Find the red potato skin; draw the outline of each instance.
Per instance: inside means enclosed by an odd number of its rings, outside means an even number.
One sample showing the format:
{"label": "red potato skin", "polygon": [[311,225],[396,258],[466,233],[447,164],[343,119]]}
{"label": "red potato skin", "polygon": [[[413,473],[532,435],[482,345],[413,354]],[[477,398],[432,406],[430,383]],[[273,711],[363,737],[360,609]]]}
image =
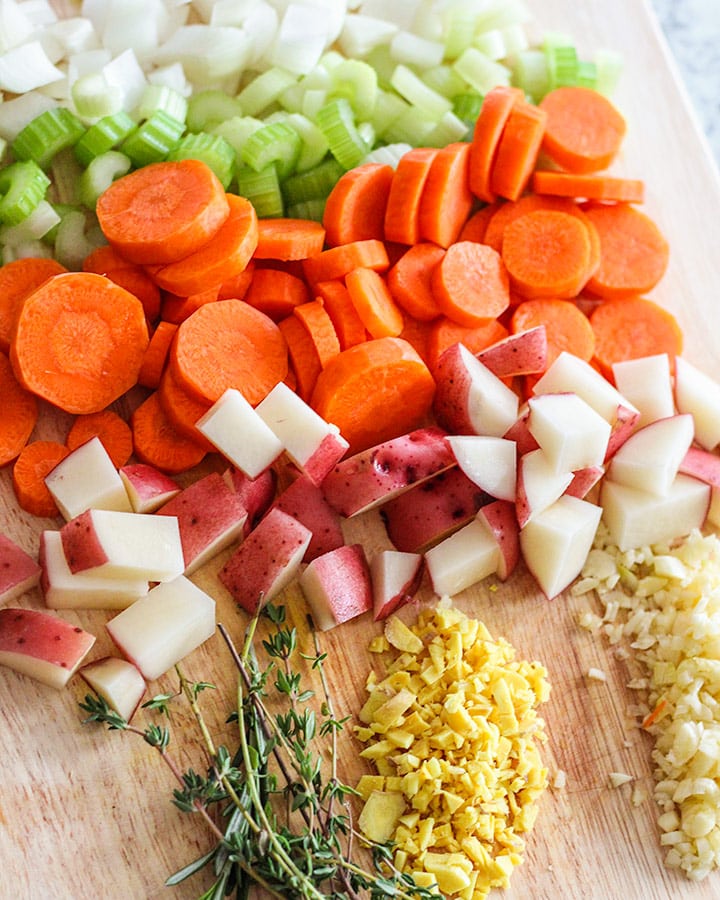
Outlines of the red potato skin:
{"label": "red potato skin", "polygon": [[422,558],[418,564],[414,577],[404,585],[401,590],[378,609],[374,609],[374,621],[380,621],[385,619],[402,607],[411,602],[419,589],[421,584],[424,572],[424,564]]}
{"label": "red potato skin", "polygon": [[173,495],[179,493],[180,487],[172,478],[154,467],[143,463],[132,463],[121,467],[120,472],[134,488],[142,503],[151,503],[158,498],[164,498],[166,502]]}
{"label": "red potato skin", "polygon": [[36,586],[39,582],[41,577],[41,566],[28,554],[5,535],[0,534],[0,603],[7,602]]}
{"label": "red potato skin", "polygon": [[600,481],[604,474],[604,469],[600,466],[589,466],[573,472],[573,480],[566,490],[565,493],[583,500],[592,488]]}
{"label": "red potato skin", "polygon": [[277,488],[277,473],[273,468],[269,468],[253,479],[234,467],[225,471],[223,477],[235,492],[248,514],[243,530],[243,536],[247,536],[250,532],[260,521],[270,507],[275,497]]}
{"label": "red potato skin", "polygon": [[0,651],[14,653],[18,653],[46,661],[58,667],[72,669],[76,664],[78,659],[86,655],[95,642],[95,637],[81,628],[53,615],[35,610],[6,607],[0,610]]}
{"label": "red potato skin", "polygon": [[639,417],[639,412],[619,404],[615,420],[612,424],[611,431],[605,458],[605,462],[609,461],[624,442],[630,437],[634,430]]}
{"label": "red potato skin", "polygon": [[475,434],[475,429],[469,415],[468,396],[471,384],[471,377],[463,361],[459,344],[455,344],[443,352],[438,361],[435,370],[436,390],[433,407],[437,421],[449,434]]}
{"label": "red potato skin", "polygon": [[545,371],[548,363],[546,330],[544,324],[524,331],[513,334],[476,354],[477,358],[499,378],[515,376],[539,374]]}
{"label": "red potato skin", "polygon": [[383,443],[354,455],[336,465],[323,482],[322,487],[324,495],[332,507],[345,518],[371,507],[387,501],[401,492],[452,466],[455,462],[453,453],[444,431],[435,427],[417,430]]}
{"label": "red potato skin", "polygon": [[696,478],[716,489],[720,489],[720,457],[709,451],[692,446],[687,452],[680,465],[679,472]]}
{"label": "red potato skin", "polygon": [[92,510],[87,510],[65,524],[61,529],[61,537],[63,549],[70,571],[76,573],[108,562],[108,557],[99,540],[92,521]]}
{"label": "red potato skin", "polygon": [[370,572],[363,546],[359,544],[349,544],[329,552],[317,558],[310,564],[315,570],[319,579],[322,583],[329,607],[336,624],[341,624],[372,609],[372,590]]}
{"label": "red potato skin", "polygon": [[312,536],[309,529],[280,509],[271,509],[256,527],[240,545],[226,562],[219,573],[219,578],[237,603],[251,615],[255,614],[263,598],[271,599],[272,589],[281,577],[288,576],[291,567],[296,570],[302,557],[297,555],[301,547],[304,552]]}
{"label": "red potato skin", "polygon": [[468,478],[459,468],[455,467],[437,475],[431,479],[390,501],[382,507],[381,514],[389,539],[397,550],[421,553],[469,522],[483,505],[489,502],[491,498]]}
{"label": "red potato skin", "polygon": [[186,570],[192,569],[193,564],[208,546],[224,534],[230,534],[228,542],[241,533],[249,515],[238,494],[233,491],[219,473],[213,472],[188,486],[157,511],[158,515],[177,516]]}
{"label": "red potato skin", "polygon": [[328,503],[321,489],[307,475],[301,474],[280,494],[274,504],[274,508],[280,509],[297,520],[312,532],[312,537],[302,561],[308,563],[325,553],[343,546],[344,542],[340,516]]}
{"label": "red potato skin", "polygon": [[528,452],[538,449],[539,445],[534,437],[531,433],[528,426],[530,407],[526,405],[516,421],[503,436],[505,439],[514,441],[516,444],[516,449],[518,458]]}
{"label": "red potato skin", "polygon": [[485,521],[500,547],[501,559],[497,571],[498,578],[503,582],[513,573],[520,559],[519,527],[514,504],[505,500],[496,500],[482,507],[478,513]]}
{"label": "red potato skin", "polygon": [[332,469],[342,458],[349,448],[349,443],[339,434],[328,433],[315,451],[302,466],[303,471],[315,485],[320,485]]}

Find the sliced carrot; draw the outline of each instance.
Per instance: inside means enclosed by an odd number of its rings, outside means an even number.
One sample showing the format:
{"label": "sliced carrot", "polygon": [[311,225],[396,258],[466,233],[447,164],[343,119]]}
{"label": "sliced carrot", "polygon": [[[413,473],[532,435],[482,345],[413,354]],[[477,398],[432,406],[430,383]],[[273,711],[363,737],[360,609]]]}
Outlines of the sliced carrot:
{"label": "sliced carrot", "polygon": [[489,203],[474,212],[467,220],[460,232],[458,236],[458,241],[469,240],[473,240],[479,242],[486,242],[485,237],[488,225],[499,205],[495,203]]}
{"label": "sliced carrot", "polygon": [[15,260],[0,267],[0,351],[7,353],[9,349],[18,314],[24,298],[51,276],[65,272],[65,268],[53,259],[41,257],[28,257]]}
{"label": "sliced carrot", "polygon": [[339,278],[344,278],[348,272],[360,267],[373,269],[379,271],[385,271],[389,266],[387,251],[383,242],[375,239],[356,241],[326,250],[304,260],[303,269],[306,278],[311,286],[323,281],[328,281]]}
{"label": "sliced carrot", "polygon": [[16,459],[12,473],[12,482],[14,493],[20,507],[30,514],[41,517],[52,518],[61,514],[45,482],[45,478],[70,452],[67,446],[55,441],[38,440],[27,443]]}
{"label": "sliced carrot", "polygon": [[99,197],[96,208],[98,220],[108,242],[130,261],[143,264],[167,264],[192,254],[211,239],[229,215],[227,196],[219,179],[205,163],[194,159],[151,163],[117,179]]}
{"label": "sliced carrot", "polygon": [[196,422],[210,409],[211,403],[201,400],[184,389],[175,376],[172,365],[168,364],[161,378],[157,393],[164,412],[171,424],[180,434],[202,447],[208,452],[212,452],[215,448],[196,427]]}
{"label": "sliced carrot", "polygon": [[430,346],[431,334],[437,321],[427,321],[416,319],[411,316],[406,316],[404,327],[399,337],[411,344],[418,354],[428,366],[432,370],[430,354]]}
{"label": "sliced carrot", "polygon": [[140,301],[145,312],[146,319],[151,325],[160,317],[162,298],[160,290],[148,274],[138,266],[129,266],[124,268],[110,269],[104,273],[109,279],[137,297]]}
{"label": "sliced carrot", "polygon": [[456,343],[463,343],[467,349],[476,354],[509,335],[508,329],[496,319],[490,319],[484,324],[472,327],[462,326],[446,317],[442,317],[431,324],[427,341],[427,354],[426,359],[433,372],[438,360],[444,351]]}
{"label": "sliced carrot", "polygon": [[669,259],[669,245],[657,226],[646,214],[628,204],[588,206],[584,214],[595,228],[599,236],[600,246],[600,264],[587,285],[588,291],[606,299],[611,299],[648,292],[659,282],[666,270]]}
{"label": "sliced carrot", "polygon": [[421,199],[433,160],[439,151],[435,148],[414,148],[401,156],[394,173],[387,202],[384,224],[385,240],[410,245],[417,243],[420,238],[419,215]]}
{"label": "sliced carrot", "polygon": [[322,300],[335,329],[341,350],[363,342],[369,337],[362,321],[358,315],[346,286],[343,281],[337,279],[332,281],[320,282],[315,286],[316,294]]}
{"label": "sliced carrot", "polygon": [[250,286],[255,269],[255,264],[254,260],[250,260],[244,270],[232,277],[224,279],[218,290],[218,299],[222,300],[227,299],[244,299],[247,292]]}
{"label": "sliced carrot", "polygon": [[616,177],[603,174],[578,174],[549,170],[536,170],[532,178],[532,187],[536,193],[607,202],[617,202],[640,203],[644,201],[644,180]]}
{"label": "sliced carrot", "polygon": [[517,200],[527,187],[536,164],[543,137],[547,114],[538,107],[524,100],[517,100],[514,104],[501,135],[491,172],[490,188],[492,193],[511,200]]}
{"label": "sliced carrot", "polygon": [[513,201],[502,202],[494,205],[493,211],[487,224],[483,241],[497,251],[501,253],[504,230],[511,222],[523,215],[538,210],[553,210],[567,212],[579,210],[578,206],[572,198],[563,198],[546,195],[528,193]]}
{"label": "sliced carrot", "polygon": [[130,420],[133,436],[134,453],[139,460],[168,474],[177,474],[188,470],[200,463],[206,454],[205,448],[195,441],[179,433],[168,418],[156,392],[152,392],[147,398],[133,413]]}
{"label": "sliced carrot", "polygon": [[286,342],[290,361],[294,375],[297,392],[302,399],[308,401],[314,388],[322,367],[316,347],[308,331],[296,316],[290,315],[278,323],[278,327]]}
{"label": "sliced carrot", "polygon": [[548,114],[542,146],[542,151],[561,168],[573,173],[584,174],[596,172],[608,167],[616,157],[626,132],[626,122],[618,110],[604,95],[590,88],[579,86],[562,86],[549,91],[538,105]]}
{"label": "sliced carrot", "polygon": [[414,318],[426,321],[433,320],[442,314],[432,290],[432,273],[445,255],[445,249],[431,242],[421,242],[409,248],[388,272],[387,283],[394,300],[404,311]]}
{"label": "sliced carrot", "polygon": [[445,248],[455,242],[473,207],[473,195],[470,190],[468,177],[471,146],[468,142],[457,142],[440,149],[433,159],[427,179],[422,192],[418,216],[420,238],[437,244]]}
{"label": "sliced carrot", "polygon": [[292,260],[300,260],[319,254],[323,249],[325,241],[325,229],[320,223],[304,219],[279,217],[260,220],[258,224],[258,242],[255,252],[255,259]]}
{"label": "sliced carrot", "polygon": [[432,274],[432,287],[438,304],[444,315],[461,325],[472,327],[498,317],[509,306],[509,278],[500,254],[487,245],[466,241],[451,245]]}
{"label": "sliced carrot", "polygon": [[161,317],[163,321],[176,325],[181,324],[202,306],[218,300],[218,287],[213,287],[207,290],[187,296],[178,296],[170,293],[163,295],[161,309]]}
{"label": "sliced carrot", "polygon": [[2,414],[0,418],[0,467],[5,465],[16,458],[29,439],[38,420],[38,406],[36,398],[17,381],[8,357],[4,353],[0,353],[0,395],[2,406]]}
{"label": "sliced carrot", "polygon": [[321,299],[317,299],[298,306],[293,310],[293,314],[306,329],[314,345],[321,367],[325,366],[330,360],[340,352],[340,346],[338,337],[331,319]]}
{"label": "sliced carrot", "polygon": [[163,289],[176,294],[187,295],[200,292],[220,285],[224,281],[243,272],[256,249],[258,241],[258,219],[252,203],[245,198],[234,194],[227,194],[229,214],[212,239],[194,252],[159,269],[154,276],[155,282]]}
{"label": "sliced carrot", "polygon": [[311,399],[311,405],[325,420],[336,425],[349,443],[351,454],[414,429],[424,422],[430,409],[435,389],[435,382],[425,363],[410,344],[399,338],[387,337],[367,341],[342,352],[331,361],[319,375]]}
{"label": "sliced carrot", "polygon": [[99,274],[105,274],[110,270],[126,268],[134,268],[136,264],[131,262],[109,244],[103,244],[90,252],[84,259],[82,265],[82,270]]}
{"label": "sliced carrot", "polygon": [[98,437],[106,450],[116,468],[120,468],[127,463],[132,453],[133,446],[131,429],[125,420],[117,413],[110,409],[106,409],[98,412],[76,417],[67,435],[65,443],[69,450],[73,450],[94,437]]}
{"label": "sliced carrot", "polygon": [[243,301],[231,299],[204,304],[180,325],[171,350],[174,372],[182,386],[200,399],[214,403],[230,386],[238,389],[251,404],[256,405],[287,373],[287,347],[277,325],[267,316]]}
{"label": "sliced carrot", "polygon": [[385,212],[394,171],[390,165],[376,163],[365,163],[345,172],[336,183],[326,200],[322,223],[326,232],[326,242],[331,247],[359,240],[373,239],[384,240]]}
{"label": "sliced carrot", "polygon": [[503,233],[502,258],[508,271],[513,289],[527,298],[548,297],[567,299],[575,297],[587,281],[590,262],[590,239],[586,225],[579,218],[564,212],[545,210],[538,210],[521,216],[506,226]]}
{"label": "sliced carrot", "polygon": [[512,315],[510,325],[512,333],[518,333],[541,325],[545,326],[547,342],[547,365],[550,366],[562,351],[567,351],[589,362],[595,353],[595,336],[589,320],[578,308],[573,301],[549,298],[526,300],[515,308]]}
{"label": "sliced carrot", "polygon": [[177,324],[167,321],[160,321],[151,336],[148,344],[138,376],[138,383],[150,389],[157,389],[168,359],[171,344],[177,330]]}
{"label": "sliced carrot", "polygon": [[136,383],[148,341],[148,333],[143,307],[137,298],[104,276],[92,273],[70,272],[51,277],[26,298],[19,315],[11,348],[11,361],[17,377],[25,387],[40,397],[68,412],[80,414],[102,410]]}
{"label": "sliced carrot", "polygon": [[636,296],[621,299],[605,301],[597,306],[591,314],[590,323],[595,336],[595,360],[606,377],[612,378],[612,364],[626,360],[666,353],[672,361],[683,351],[683,333],[676,319],[670,312],[644,297]]}
{"label": "sliced carrot", "polygon": [[404,323],[402,312],[395,302],[383,276],[373,269],[360,267],[349,272],[344,279],[353,304],[362,322],[372,338],[397,337],[403,329]]}
{"label": "sliced carrot", "polygon": [[294,308],[310,300],[308,288],[303,279],[281,269],[268,267],[255,269],[250,285],[244,297],[245,301],[277,322],[291,314]]}
{"label": "sliced carrot", "polygon": [[495,193],[491,188],[491,178],[500,139],[509,116],[516,101],[523,99],[522,89],[506,86],[497,86],[492,88],[485,94],[473,132],[469,173],[469,185],[473,194],[481,200],[490,203],[495,200]]}

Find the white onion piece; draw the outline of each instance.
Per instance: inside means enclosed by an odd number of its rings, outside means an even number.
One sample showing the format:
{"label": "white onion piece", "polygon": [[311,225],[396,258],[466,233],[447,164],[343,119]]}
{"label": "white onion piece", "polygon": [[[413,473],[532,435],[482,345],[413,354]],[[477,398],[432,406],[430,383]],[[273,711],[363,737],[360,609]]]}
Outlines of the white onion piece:
{"label": "white onion piece", "polygon": [[51,62],[39,40],[34,40],[9,50],[0,56],[0,90],[21,94],[51,83],[63,77],[63,72]]}
{"label": "white onion piece", "polygon": [[123,91],[123,109],[127,112],[132,111],[137,105],[147,82],[144,72],[134,52],[129,48],[107,63],[102,70],[105,78],[110,85],[120,87]]}
{"label": "white onion piece", "polygon": [[5,52],[24,43],[31,38],[35,29],[34,25],[30,20],[26,13],[15,0],[0,0],[0,52]]}
{"label": "white onion piece", "polygon": [[351,13],[347,15],[338,41],[339,47],[346,56],[356,59],[363,59],[376,47],[390,42],[393,36],[398,30],[398,26],[393,23],[377,18],[360,14]]}
{"label": "white onion piece", "polygon": [[329,44],[329,37],[327,24],[319,14],[311,7],[300,4],[290,4],[282,18],[278,32],[269,54],[269,64],[280,66],[296,74],[307,74],[317,65],[323,53]]}
{"label": "white onion piece", "polygon": [[177,61],[181,62],[188,78],[199,87],[212,87],[230,78],[238,79],[246,66],[250,50],[250,42],[245,30],[227,27],[217,27],[199,24],[192,24],[180,27],[155,53],[153,59],[156,64],[168,64]]}
{"label": "white onion piece", "polygon": [[0,103],[0,138],[11,143],[20,131],[35,117],[48,110],[58,106],[57,101],[50,97],[36,91],[32,91],[16,98]]}

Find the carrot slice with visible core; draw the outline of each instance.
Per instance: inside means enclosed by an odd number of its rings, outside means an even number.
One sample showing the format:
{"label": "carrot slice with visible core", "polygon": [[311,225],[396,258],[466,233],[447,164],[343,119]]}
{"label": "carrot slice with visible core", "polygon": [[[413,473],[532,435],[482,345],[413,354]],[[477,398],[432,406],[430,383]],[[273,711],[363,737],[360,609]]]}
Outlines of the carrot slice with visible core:
{"label": "carrot slice with visible core", "polygon": [[311,405],[325,420],[336,425],[350,445],[349,454],[354,453],[418,427],[425,419],[431,406],[435,388],[435,382],[427,366],[412,346],[400,338],[387,337],[368,341],[345,350],[335,357],[319,375],[311,399]]}
{"label": "carrot slice with visible core", "polygon": [[376,163],[365,163],[345,172],[336,183],[326,200],[322,222],[326,232],[326,242],[331,247],[359,240],[374,239],[383,240],[385,213],[394,170],[390,165]]}
{"label": "carrot slice with visible core", "polygon": [[451,245],[432,274],[432,287],[438,304],[444,315],[463,326],[472,327],[498,317],[509,306],[509,276],[500,254],[487,245],[466,241]]}
{"label": "carrot slice with visible core", "polygon": [[473,132],[469,174],[469,185],[473,194],[481,200],[489,203],[495,200],[496,194],[491,188],[491,176],[500,139],[506,123],[516,101],[523,99],[522,89],[506,86],[496,86],[485,94]]}
{"label": "carrot slice with visible core", "polygon": [[133,436],[134,451],[137,459],[168,474],[177,474],[188,470],[200,463],[206,454],[205,448],[195,441],[179,433],[174,427],[165,413],[157,392],[153,392],[133,413],[130,420]]}
{"label": "carrot slice with visible core", "polygon": [[257,405],[276,384],[284,379],[287,373],[287,345],[276,324],[267,316],[243,301],[232,299],[205,304],[180,325],[171,350],[171,357],[174,373],[183,387],[200,399],[214,403],[230,387],[237,388],[252,405]]}
{"label": "carrot slice with visible core", "polygon": [[53,276],[26,298],[19,315],[11,349],[11,361],[17,377],[27,389],[65,411],[80,414],[95,412],[108,406],[136,383],[148,341],[148,333],[143,307],[137,298],[104,276],[91,273],[72,272]]}
{"label": "carrot slice with visible core", "polygon": [[224,281],[241,273],[247,266],[257,246],[258,240],[258,220],[254,207],[246,198],[231,194],[226,194],[230,213],[210,241],[194,252],[156,271],[153,277],[160,288],[182,296],[201,292],[219,285]]}
{"label": "carrot slice with visible core", "polygon": [[0,396],[2,404],[2,414],[0,418],[0,467],[16,458],[29,439],[36,424],[38,416],[38,406],[36,398],[17,381],[8,357],[4,353],[0,353]]}
{"label": "carrot slice with visible core", "polygon": [[64,266],[52,259],[41,257],[28,257],[15,260],[0,267],[0,351],[8,353],[18,314],[24,298],[50,277],[67,271]]}
{"label": "carrot slice with visible core", "polygon": [[45,478],[70,452],[67,446],[54,441],[37,440],[27,444],[20,453],[13,467],[12,482],[14,493],[20,507],[27,512],[35,516],[49,518],[61,515],[56,503],[45,483]]}
{"label": "carrot slice with visible core", "polygon": [[131,429],[125,420],[113,410],[107,409],[101,411],[77,417],[69,430],[65,443],[69,450],[73,450],[94,437],[98,437],[116,468],[120,468],[127,463],[132,453],[133,446]]}
{"label": "carrot slice with visible core", "polygon": [[409,248],[388,272],[387,284],[396,303],[411,316],[419,320],[431,321],[442,314],[432,290],[432,273],[443,258],[446,252],[444,248],[429,242],[421,242]]}
{"label": "carrot slice with visible core", "polygon": [[608,167],[617,155],[626,131],[626,122],[618,110],[604,95],[593,89],[581,86],[562,86],[549,91],[538,105],[548,115],[541,149],[561,168],[573,173],[585,174],[599,171]]}

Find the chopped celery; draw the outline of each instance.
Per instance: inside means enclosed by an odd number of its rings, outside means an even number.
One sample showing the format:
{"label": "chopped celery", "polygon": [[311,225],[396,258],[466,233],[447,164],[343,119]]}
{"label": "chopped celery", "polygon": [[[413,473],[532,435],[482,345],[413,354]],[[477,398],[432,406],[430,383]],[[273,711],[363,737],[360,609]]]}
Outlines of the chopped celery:
{"label": "chopped celery", "polygon": [[212,89],[207,89],[194,94],[189,98],[186,117],[186,127],[189,132],[196,132],[207,131],[223,122],[243,115],[243,111],[239,101],[220,90]]}
{"label": "chopped celery", "polygon": [[253,133],[264,126],[264,121],[248,116],[233,116],[232,118],[214,125],[209,126],[208,133],[222,137],[227,141],[239,156],[246,141]]}
{"label": "chopped celery", "polygon": [[595,89],[606,95],[610,95],[616,88],[622,69],[622,57],[615,51],[604,49],[599,49],[594,55],[594,61],[596,69],[596,80]]}
{"label": "chopped celery", "polygon": [[538,103],[549,90],[549,75],[547,62],[545,54],[542,50],[534,49],[529,49],[520,53],[514,61],[512,78],[513,84],[521,89],[533,102]]}
{"label": "chopped celery", "polygon": [[367,118],[372,115],[378,93],[378,81],[376,72],[368,63],[358,60],[343,60],[333,67],[330,73],[331,77],[331,83],[329,93],[330,98],[345,97],[349,102],[356,116]]}
{"label": "chopped celery", "polygon": [[510,84],[510,70],[505,66],[486,56],[475,47],[469,47],[453,64],[455,70],[467,83],[481,94],[486,94],[493,86]]}
{"label": "chopped celery", "polygon": [[338,98],[328,102],[318,113],[316,123],[326,137],[332,154],[345,169],[350,169],[357,165],[370,148],[365,143],[357,129],[349,101],[343,98]]}
{"label": "chopped celery", "polygon": [[467,84],[447,62],[442,64],[425,69],[422,74],[422,78],[425,84],[431,89],[445,97],[452,99],[454,96],[463,92],[467,89]]}
{"label": "chopped celery", "polygon": [[93,158],[115,148],[127,138],[137,127],[135,122],[124,110],[115,114],[104,117],[90,127],[75,144],[73,149],[76,157],[83,166],[87,166]]}
{"label": "chopped celery", "polygon": [[14,245],[44,237],[60,220],[60,217],[48,201],[44,198],[22,221],[14,225],[0,225],[0,244]]}
{"label": "chopped celery", "polygon": [[473,136],[468,123],[458,117],[451,110],[440,118],[429,132],[425,135],[425,145],[432,147],[442,147],[448,144],[469,139]]}
{"label": "chopped celery", "polygon": [[236,98],[244,115],[255,116],[264,111],[279,99],[286,90],[297,83],[297,76],[290,72],[279,67],[272,67],[254,78],[242,89]]}
{"label": "chopped celery", "polygon": [[312,220],[322,223],[326,202],[326,198],[312,198],[307,200],[298,202],[287,208],[286,213],[288,217]]}
{"label": "chopped celery", "polygon": [[481,108],[483,100],[483,96],[475,91],[466,91],[453,97],[453,111],[454,115],[465,123],[470,127],[476,120]]}
{"label": "chopped celery", "polygon": [[557,87],[576,85],[578,60],[576,48],[569,43],[546,41],[543,48],[547,62],[549,85],[551,90]]}
{"label": "chopped celery", "polygon": [[246,140],[240,152],[240,160],[257,172],[264,170],[269,164],[274,163],[276,168],[278,178],[282,180],[294,171],[301,149],[301,139],[297,132],[288,124],[284,122],[275,122],[254,131]]}
{"label": "chopped celery", "polygon": [[118,151],[109,151],[94,158],[79,178],[79,198],[81,203],[89,209],[94,210],[99,196],[110,186],[115,179],[127,173],[131,167],[131,159],[126,155]]}
{"label": "chopped celery", "polygon": [[122,89],[117,85],[110,85],[102,72],[91,72],[77,78],[72,85],[71,94],[75,109],[79,115],[85,119],[94,119],[113,114],[122,109],[123,95]]}
{"label": "chopped celery", "polygon": [[61,106],[48,110],[37,116],[21,130],[12,143],[12,150],[16,159],[26,160],[32,159],[43,169],[47,168],[55,155],[63,149],[75,144],[85,132],[85,127],[78,117],[68,109]]}
{"label": "chopped celery", "polygon": [[378,147],[373,150],[363,159],[363,163],[371,162],[390,165],[392,168],[396,168],[399,161],[403,155],[412,149],[411,144],[400,142],[396,143],[386,144]]}
{"label": "chopped celery", "polygon": [[262,218],[281,217],[284,213],[284,203],[275,165],[271,162],[266,168],[258,172],[246,165],[239,166],[236,172],[237,193],[250,201],[253,205],[258,216]]}
{"label": "chopped celery", "polygon": [[135,113],[139,120],[147,119],[160,109],[169,116],[178,121],[185,122],[188,109],[188,101],[180,92],[166,85],[156,84],[148,84],[143,91]]}
{"label": "chopped celery", "polygon": [[163,160],[179,141],[185,128],[184,123],[173,118],[163,111],[157,110],[123,141],[119,148],[121,152],[128,156],[135,167],[139,167]]}
{"label": "chopped celery", "polygon": [[327,197],[337,181],[345,170],[334,157],[330,156],[311,169],[286,178],[282,184],[282,191],[286,204],[290,206],[309,200]]}
{"label": "chopped celery", "polygon": [[289,113],[286,120],[298,134],[302,143],[301,150],[296,165],[296,172],[304,172],[321,162],[328,152],[329,146],[324,134],[313,121],[299,113]]}
{"label": "chopped celery", "polygon": [[596,89],[598,77],[597,68],[595,62],[587,60],[579,60],[577,65],[576,80],[576,85]]}
{"label": "chopped celery", "polygon": [[99,241],[92,240],[86,233],[88,222],[86,213],[77,209],[71,209],[63,215],[55,230],[54,247],[54,256],[62,265],[71,270],[81,270],[83,260],[100,245]]}
{"label": "chopped celery", "polygon": [[451,109],[452,105],[450,100],[427,86],[422,79],[404,64],[398,64],[395,69],[391,78],[391,84],[398,94],[413,106],[425,112],[430,116],[436,119]]}
{"label": "chopped celery", "polygon": [[167,160],[198,159],[203,161],[214,171],[226,190],[229,188],[237,161],[237,156],[236,152],[229,142],[219,135],[213,135],[205,133],[191,133],[183,136],[179,142],[168,154]]}
{"label": "chopped celery", "polygon": [[50,184],[50,180],[43,170],[32,160],[20,160],[0,170],[0,222],[10,225],[16,225],[23,221],[38,205],[45,197],[48,188]]}
{"label": "chopped celery", "polygon": [[437,122],[436,118],[432,117],[425,111],[409,105],[406,111],[396,118],[383,132],[383,140],[390,143],[401,142],[406,142],[419,147],[424,144],[428,134],[432,131]]}
{"label": "chopped celery", "polygon": [[473,46],[479,50],[491,59],[498,61],[503,60],[508,54],[505,38],[502,29],[495,28],[490,30],[483,32],[476,37],[473,42]]}
{"label": "chopped celery", "polygon": [[378,137],[384,138],[385,132],[397,119],[411,108],[409,104],[394,92],[381,90],[378,94],[377,100],[373,114],[369,120],[373,126]]}

